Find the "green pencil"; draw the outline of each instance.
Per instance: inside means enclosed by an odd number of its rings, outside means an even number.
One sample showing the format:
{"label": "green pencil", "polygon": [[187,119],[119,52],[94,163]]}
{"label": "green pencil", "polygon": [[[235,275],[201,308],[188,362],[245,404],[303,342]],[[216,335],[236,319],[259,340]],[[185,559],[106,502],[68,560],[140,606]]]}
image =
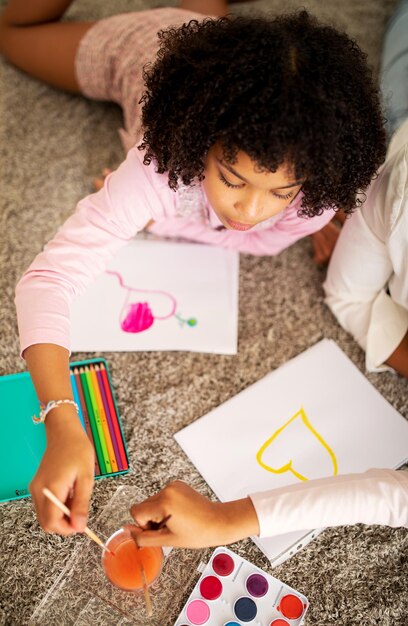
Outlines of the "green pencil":
{"label": "green pencil", "polygon": [[100,439],[89,392],[88,385],[87,377],[83,367],[80,367],[79,370],[82,385],[85,401],[87,406],[90,425],[94,442],[98,463],[100,468],[101,474],[107,474],[104,458],[103,452],[101,446]]}
{"label": "green pencil", "polygon": [[88,366],[85,366],[85,373],[88,385],[88,389],[99,437],[103,456],[106,473],[111,473],[113,472],[109,454],[102,423],[101,418],[99,411],[95,392],[92,379],[91,373]]}

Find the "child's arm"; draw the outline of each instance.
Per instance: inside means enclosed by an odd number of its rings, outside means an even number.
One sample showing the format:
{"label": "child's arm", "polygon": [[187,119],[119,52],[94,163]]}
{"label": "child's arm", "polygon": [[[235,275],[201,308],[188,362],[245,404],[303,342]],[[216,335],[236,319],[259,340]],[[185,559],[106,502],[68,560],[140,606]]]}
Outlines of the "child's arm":
{"label": "child's arm", "polygon": [[[77,209],[53,239],[37,257],[18,284],[16,291],[16,303],[22,353],[27,362],[39,399],[44,403],[72,398],[69,374],[70,306],[75,296],[80,293],[93,278],[104,269],[111,256],[151,219],[161,214],[161,200],[150,183],[137,151],[131,150],[126,161],[107,179],[104,189],[80,202]],[[93,451],[72,405],[64,404],[50,412],[45,421],[47,447],[36,475],[30,486],[40,523],[45,529],[65,534],[84,527],[93,480]],[[42,486],[46,486],[65,503],[73,491],[73,502],[68,504],[75,512],[70,525],[55,507],[42,496]]]}
{"label": "child's arm", "polygon": [[260,524],[260,537],[272,536],[286,532],[325,527],[335,527],[360,523],[386,525],[392,527],[408,527],[408,471],[399,471],[387,469],[372,469],[363,473],[338,475],[295,484],[270,491],[252,494],[251,498],[257,511]]}
{"label": "child's arm", "polygon": [[407,378],[408,378],[408,330],[400,343],[388,358],[386,364],[388,365]]}
{"label": "child's arm", "polygon": [[253,505],[249,497],[226,503],[213,502],[206,498],[182,481],[175,481],[158,493],[140,504],[133,505],[131,511],[132,515],[140,526],[147,526],[149,522],[160,522],[170,514],[171,517],[162,529],[155,531],[146,530],[141,534],[140,545],[154,545],[195,548],[206,547],[232,543],[250,535],[257,535],[259,531],[258,519]]}
{"label": "child's arm", "polygon": [[408,472],[380,469],[358,474],[342,475],[306,482],[255,494],[243,499],[225,503],[211,502],[180,481],[176,481],[144,502],[132,506],[131,513],[138,524],[147,529],[149,521],[159,522],[170,515],[165,527],[159,530],[144,530],[139,539],[140,546],[154,545],[196,548],[227,544],[252,535],[267,537],[289,532],[325,527],[331,527],[359,523],[408,527]]}
{"label": "child's arm", "polygon": [[[393,274],[392,257],[386,243],[381,241],[370,229],[360,209],[344,226],[331,260],[324,286],[326,297],[326,302],[340,323],[356,340],[366,353],[366,366],[368,371],[383,371],[387,362],[403,374],[407,376],[407,362],[403,371],[404,359],[398,361],[398,346],[403,352],[404,340],[408,330],[408,310],[395,301],[387,291],[388,282]],[[402,247],[406,247],[405,256],[408,251],[408,241],[401,245],[400,253],[403,257]],[[408,206],[406,220],[408,226]],[[401,283],[402,274],[398,279]],[[404,298],[408,297],[408,290]]]}
{"label": "child's arm", "polygon": [[385,164],[369,189],[365,203],[344,225],[330,263],[326,281],[324,285],[327,303],[340,323],[355,339],[366,352],[366,366],[368,371],[380,371],[386,369],[386,364],[390,365],[402,374],[408,376],[408,219],[408,148],[406,147]]}
{"label": "child's arm", "polygon": [[[50,411],[44,422],[47,442],[46,449],[37,472],[29,487],[40,524],[45,530],[65,535],[85,529],[94,477],[94,455],[93,448],[79,420],[75,407],[69,404],[63,404]],[[59,346],[51,344],[36,344],[28,348],[24,354],[38,397],[45,405],[51,400],[72,399],[72,393],[69,370],[69,354],[67,350]],[[71,512],[71,520],[67,520],[57,507],[45,498],[42,491],[43,487],[47,487],[63,502],[69,501]]]}
{"label": "child's arm", "polygon": [[345,221],[347,216],[342,210],[336,212],[332,220],[320,230],[311,234],[311,240],[313,251],[313,259],[316,264],[321,265],[327,264],[331,257],[341,231],[341,228]]}

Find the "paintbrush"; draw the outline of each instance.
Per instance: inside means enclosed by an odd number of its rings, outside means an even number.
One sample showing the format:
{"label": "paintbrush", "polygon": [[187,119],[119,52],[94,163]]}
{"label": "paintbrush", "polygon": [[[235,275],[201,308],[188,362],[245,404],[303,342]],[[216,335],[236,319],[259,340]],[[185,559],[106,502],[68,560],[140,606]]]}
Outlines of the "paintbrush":
{"label": "paintbrush", "polygon": [[[148,589],[145,571],[142,561],[140,561],[139,564],[142,580],[146,606],[148,616],[151,616],[153,612],[152,609],[151,599],[149,589]],[[171,515],[168,515],[159,522],[149,521],[146,528],[141,527],[135,519],[135,525],[143,530],[159,530],[164,527],[171,517]],[[138,543],[138,534],[131,530],[130,531],[131,536],[136,546],[137,550],[140,550],[140,547]]]}
{"label": "paintbrush", "polygon": [[[47,488],[43,488],[43,494],[56,506],[67,516],[70,517],[71,513],[68,507],[64,504]],[[84,532],[89,538],[99,545],[102,549],[106,549],[110,554],[115,555],[92,530],[85,526]]]}
{"label": "paintbrush", "polygon": [[154,531],[162,529],[167,523],[171,518],[171,514],[170,514],[165,517],[159,522],[149,521],[147,524],[147,530],[154,530]]}
{"label": "paintbrush", "polygon": [[[142,580],[146,606],[147,613],[149,617],[152,616],[153,612],[152,607],[150,593],[148,588],[147,583],[144,566],[142,560],[137,560],[140,568]],[[137,533],[131,529],[130,532],[132,538],[136,546],[136,548],[139,552],[140,548],[138,542]]]}
{"label": "paintbrush", "polygon": [[140,527],[143,531],[146,530],[152,530],[156,531],[162,529],[167,523],[171,518],[171,514],[169,514],[159,522],[149,521],[147,522],[146,526],[142,526],[135,520],[134,519],[134,523],[139,529]]}

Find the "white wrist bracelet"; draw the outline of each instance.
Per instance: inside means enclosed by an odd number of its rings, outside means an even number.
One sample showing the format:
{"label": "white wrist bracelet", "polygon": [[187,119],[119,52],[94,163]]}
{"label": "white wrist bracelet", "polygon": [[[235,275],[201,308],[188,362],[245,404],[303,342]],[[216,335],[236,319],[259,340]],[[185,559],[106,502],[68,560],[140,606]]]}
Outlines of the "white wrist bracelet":
{"label": "white wrist bracelet", "polygon": [[70,404],[74,406],[79,415],[79,408],[77,404],[74,400],[70,399],[62,399],[56,401],[52,400],[47,403],[47,405],[40,403],[40,411],[39,416],[33,416],[32,419],[35,424],[44,423],[46,417],[49,412],[53,409],[63,404]]}

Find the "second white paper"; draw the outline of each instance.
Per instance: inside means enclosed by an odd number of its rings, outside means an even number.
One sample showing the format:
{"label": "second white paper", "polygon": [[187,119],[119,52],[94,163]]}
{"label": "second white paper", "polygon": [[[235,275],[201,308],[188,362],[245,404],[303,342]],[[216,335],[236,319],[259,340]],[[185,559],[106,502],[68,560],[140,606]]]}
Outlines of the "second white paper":
{"label": "second white paper", "polygon": [[[318,343],[176,434],[175,438],[221,501],[239,499],[249,494],[326,476],[361,472],[373,467],[393,468],[402,464],[407,458],[408,423],[379,393],[333,341],[323,340]],[[314,533],[306,528],[304,532],[285,534],[270,538],[253,539],[275,566],[308,541]]]}
{"label": "second white paper", "polygon": [[135,240],[118,252],[104,272],[74,301],[71,312],[72,322],[72,351],[164,351],[175,350],[224,354],[235,354],[237,350],[238,293],[239,256],[237,252],[200,244],[176,243],[141,240]]}

